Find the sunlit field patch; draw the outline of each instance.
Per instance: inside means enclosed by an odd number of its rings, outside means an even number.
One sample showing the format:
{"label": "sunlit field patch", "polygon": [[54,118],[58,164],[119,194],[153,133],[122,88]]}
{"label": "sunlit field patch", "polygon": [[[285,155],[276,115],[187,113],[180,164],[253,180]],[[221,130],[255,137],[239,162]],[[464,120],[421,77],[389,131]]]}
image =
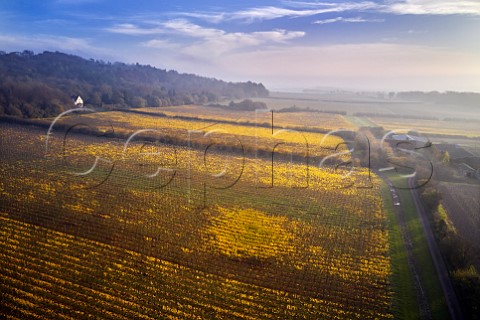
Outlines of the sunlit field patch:
{"label": "sunlit field patch", "polygon": [[205,233],[212,236],[206,245],[216,248],[221,253],[231,257],[246,258],[266,258],[278,256],[284,253],[292,250],[292,239],[294,235],[289,233],[285,226],[289,221],[283,217],[268,216],[262,212],[251,208],[243,209],[236,208],[230,209],[220,207],[214,210],[218,212],[218,216],[212,218],[210,224]]}

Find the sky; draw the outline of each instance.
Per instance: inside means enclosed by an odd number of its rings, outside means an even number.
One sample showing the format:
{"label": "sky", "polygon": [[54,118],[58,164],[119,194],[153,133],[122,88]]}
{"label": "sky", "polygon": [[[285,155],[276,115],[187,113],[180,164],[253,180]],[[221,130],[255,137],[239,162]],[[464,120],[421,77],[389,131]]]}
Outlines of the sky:
{"label": "sky", "polygon": [[261,82],[270,90],[292,91],[323,87],[356,90],[431,90],[480,91],[480,0],[391,0],[375,1],[305,0],[261,1],[239,0],[223,1],[207,0],[203,1],[81,0],[0,0],[0,49],[7,52],[29,50],[39,53],[45,51],[59,51],[106,61],[147,64],[164,69],[196,74],[231,81],[248,81]]}

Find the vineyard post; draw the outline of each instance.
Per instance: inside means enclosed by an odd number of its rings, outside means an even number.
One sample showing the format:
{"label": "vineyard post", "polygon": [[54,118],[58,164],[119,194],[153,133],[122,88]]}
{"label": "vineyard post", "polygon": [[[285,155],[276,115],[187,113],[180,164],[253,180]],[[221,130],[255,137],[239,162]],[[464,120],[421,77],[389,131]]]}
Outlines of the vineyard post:
{"label": "vineyard post", "polygon": [[[309,147],[308,140],[302,132],[292,129],[280,129],[273,134],[272,137],[276,137],[281,135],[285,133],[294,133],[298,134],[303,138],[305,145],[306,167],[306,184],[303,188],[308,188],[310,180],[309,167]],[[276,143],[272,149],[272,166],[271,170],[272,176],[271,175],[272,182],[271,186],[273,189],[274,183],[274,159],[275,149],[279,146],[285,144],[284,142],[279,142],[281,143]],[[293,177],[293,149],[290,154],[291,158],[290,165],[290,169],[288,173],[290,175],[289,178],[292,179]]]}
{"label": "vineyard post", "polygon": [[[239,175],[235,178],[233,182],[225,186],[216,187],[212,186],[211,188],[219,190],[225,190],[231,188],[239,182],[243,174],[245,167],[246,158],[245,153],[245,149],[242,142],[237,136],[238,135],[233,135],[234,139],[238,142],[241,148],[242,152],[242,164]],[[212,177],[217,178],[223,177],[227,174],[228,170],[228,161],[226,161],[223,170],[215,174],[211,174]],[[207,170],[208,166],[207,161],[207,155],[210,148],[217,144],[216,142],[211,142],[213,143],[208,144],[204,151],[204,165]],[[209,137],[214,134],[221,133],[228,134],[228,131],[221,129],[216,129],[208,131],[203,137],[205,138]],[[207,188],[207,184],[205,181],[203,184],[203,190],[204,196],[203,194],[204,201],[203,206],[206,207]]]}
{"label": "vineyard post", "polygon": [[[331,159],[340,158],[345,155],[350,155],[350,161],[347,162],[343,161],[336,165],[334,171],[336,172],[339,167],[343,166],[350,165],[350,170],[346,173],[340,176],[343,178],[350,176],[353,172],[355,168],[355,165],[353,161],[353,153],[356,149],[353,147],[349,148],[347,140],[342,142],[333,147],[326,145],[326,142],[329,137],[337,135],[342,132],[350,134],[357,134],[351,130],[339,129],[337,130],[332,130],[325,134],[322,139],[320,143],[320,148],[332,151],[335,153],[326,156],[320,161],[319,168],[324,168]],[[338,151],[339,147],[343,145],[347,146],[347,151]],[[349,186],[345,186],[344,188],[350,187],[354,185],[353,181]]]}
{"label": "vineyard post", "polygon": [[186,177],[187,183],[187,202],[190,206],[193,202],[192,197],[192,169],[191,167],[192,163],[191,163],[193,156],[192,135],[193,134],[203,133],[203,131],[199,130],[188,130],[188,137],[187,141],[188,151],[189,155],[187,161],[187,179]]}
{"label": "vineyard post", "polygon": [[[260,113],[264,113],[271,112],[271,124],[272,136],[273,134],[273,129],[274,131],[273,122],[273,110],[265,109],[255,109],[255,121],[254,119],[255,127],[255,142],[254,146],[255,154],[255,164],[257,164],[259,160],[258,161],[259,154],[258,156],[259,148],[259,136],[258,132],[259,128],[259,115]],[[258,166],[255,166],[255,184],[257,188],[262,188],[261,185],[259,177],[259,171]]]}

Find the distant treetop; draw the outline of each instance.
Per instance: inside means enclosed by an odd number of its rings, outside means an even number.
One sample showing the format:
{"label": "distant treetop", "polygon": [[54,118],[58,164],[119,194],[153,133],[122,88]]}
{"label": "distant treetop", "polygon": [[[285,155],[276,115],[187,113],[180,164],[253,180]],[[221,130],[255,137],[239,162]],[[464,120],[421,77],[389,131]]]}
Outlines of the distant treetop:
{"label": "distant treetop", "polygon": [[430,103],[443,104],[447,104],[469,106],[478,107],[480,104],[480,93],[468,92],[459,92],[451,91],[443,92],[433,91],[429,92],[415,91],[409,91],[405,92],[398,92],[396,95],[396,99],[410,101],[417,101]]}
{"label": "distant treetop", "polygon": [[265,97],[269,95],[268,90],[261,84],[250,82],[235,83],[189,74],[181,74],[173,70],[166,70],[138,64],[113,63],[79,57],[58,52],[45,52],[38,54],[29,51],[6,53],[2,51],[0,55],[0,113],[24,117],[46,117],[55,116],[64,110],[73,107],[77,97],[81,96],[85,105],[106,110],[116,108],[160,107],[164,106],[188,104],[201,104],[218,101],[222,99],[240,99],[254,97]]}

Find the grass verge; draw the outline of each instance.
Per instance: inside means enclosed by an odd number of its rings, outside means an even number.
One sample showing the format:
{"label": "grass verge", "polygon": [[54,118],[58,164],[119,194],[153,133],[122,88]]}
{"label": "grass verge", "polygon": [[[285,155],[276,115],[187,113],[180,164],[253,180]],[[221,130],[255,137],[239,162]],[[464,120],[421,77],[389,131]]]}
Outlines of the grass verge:
{"label": "grass verge", "polygon": [[424,233],[423,227],[412,197],[410,189],[407,188],[408,184],[406,179],[397,175],[387,175],[396,187],[406,188],[404,189],[397,189],[401,205],[404,211],[407,226],[413,245],[413,254],[419,269],[420,277],[429,302],[431,313],[433,319],[449,319],[449,313],[444,296],[430,252]]}
{"label": "grass verge", "polygon": [[389,228],[389,235],[390,251],[392,270],[392,282],[395,294],[393,300],[395,318],[404,320],[413,319],[419,319],[420,315],[419,310],[415,296],[415,291],[413,283],[413,278],[408,264],[407,253],[399,224],[398,218],[395,214],[393,206],[393,202],[388,187],[383,183],[381,190],[384,201],[384,206],[387,213]]}

